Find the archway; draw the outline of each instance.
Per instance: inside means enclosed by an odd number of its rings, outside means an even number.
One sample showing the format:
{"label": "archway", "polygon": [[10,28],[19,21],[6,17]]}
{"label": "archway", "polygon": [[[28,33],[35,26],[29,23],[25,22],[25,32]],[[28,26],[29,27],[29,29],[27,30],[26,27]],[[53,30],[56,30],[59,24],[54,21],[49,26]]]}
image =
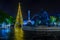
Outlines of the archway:
{"label": "archway", "polygon": [[41,23],[41,16],[37,14],[35,14],[32,18],[33,21],[34,19],[34,26],[39,26]]}

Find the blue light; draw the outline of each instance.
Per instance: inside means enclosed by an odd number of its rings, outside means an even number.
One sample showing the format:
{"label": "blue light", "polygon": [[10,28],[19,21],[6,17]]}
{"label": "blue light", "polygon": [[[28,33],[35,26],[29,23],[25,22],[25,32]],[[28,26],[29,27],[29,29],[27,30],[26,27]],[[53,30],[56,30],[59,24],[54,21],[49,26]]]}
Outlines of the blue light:
{"label": "blue light", "polygon": [[33,21],[31,21],[31,23],[33,26],[35,22]]}
{"label": "blue light", "polygon": [[57,23],[58,26],[60,26],[60,23]]}
{"label": "blue light", "polygon": [[4,21],[2,24],[2,28],[3,28],[7,25],[6,24]]}
{"label": "blue light", "polygon": [[27,25],[27,21],[25,19],[23,25]]}
{"label": "blue light", "polygon": [[10,32],[10,28],[6,28],[8,29],[2,29],[2,36],[4,37],[8,36],[9,32]]}
{"label": "blue light", "polygon": [[[23,25],[27,25],[28,21],[26,20],[24,20]],[[32,19],[31,22],[32,25],[35,23]]]}
{"label": "blue light", "polygon": [[30,10],[28,10],[28,20],[30,20]]}
{"label": "blue light", "polygon": [[55,27],[57,24],[55,21],[54,23]]}

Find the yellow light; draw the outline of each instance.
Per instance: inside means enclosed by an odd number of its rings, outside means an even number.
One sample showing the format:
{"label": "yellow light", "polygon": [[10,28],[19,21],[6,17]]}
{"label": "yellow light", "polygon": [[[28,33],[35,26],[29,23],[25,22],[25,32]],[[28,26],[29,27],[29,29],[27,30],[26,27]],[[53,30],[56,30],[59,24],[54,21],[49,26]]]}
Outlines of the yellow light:
{"label": "yellow light", "polygon": [[[24,36],[23,32],[24,33],[22,29],[23,21],[21,9],[20,3],[19,3],[17,15],[16,20],[14,27],[15,27],[14,30],[15,37],[14,40],[23,40],[23,34]],[[19,26],[20,25],[22,26]]]}
{"label": "yellow light", "polygon": [[24,36],[22,28],[15,28],[15,39],[13,40],[23,40],[23,34]]}

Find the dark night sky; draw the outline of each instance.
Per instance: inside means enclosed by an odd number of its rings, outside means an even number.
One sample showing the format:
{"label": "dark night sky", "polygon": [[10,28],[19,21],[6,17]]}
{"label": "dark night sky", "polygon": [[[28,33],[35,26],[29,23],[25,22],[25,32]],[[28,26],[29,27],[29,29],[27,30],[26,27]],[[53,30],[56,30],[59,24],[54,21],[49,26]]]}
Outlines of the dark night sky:
{"label": "dark night sky", "polygon": [[10,15],[14,17],[16,16],[18,3],[20,1],[21,3],[23,14],[24,17],[27,18],[27,10],[30,9],[31,11],[31,15],[34,15],[36,13],[40,12],[40,11],[42,8],[46,10],[48,10],[46,11],[50,14],[55,13],[60,13],[60,1],[54,0],[55,1],[49,0],[51,1],[47,0],[2,0],[0,2],[0,9],[1,9],[6,12]]}

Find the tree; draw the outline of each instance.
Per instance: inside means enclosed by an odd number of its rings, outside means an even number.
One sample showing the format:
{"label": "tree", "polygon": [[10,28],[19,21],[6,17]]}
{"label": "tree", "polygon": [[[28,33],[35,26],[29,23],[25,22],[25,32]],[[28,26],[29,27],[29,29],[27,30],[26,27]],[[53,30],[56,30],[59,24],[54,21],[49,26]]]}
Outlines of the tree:
{"label": "tree", "polygon": [[0,23],[4,22],[5,21],[6,23],[6,18],[10,18],[10,15],[9,15],[5,12],[2,10],[0,10]]}
{"label": "tree", "polygon": [[50,22],[56,22],[56,18],[54,16],[50,16]]}
{"label": "tree", "polygon": [[9,18],[6,18],[6,22],[12,24],[14,23],[14,19],[11,15]]}
{"label": "tree", "polygon": [[49,19],[50,25],[54,25],[55,27],[56,23],[56,19],[57,21],[56,17],[52,16],[50,16],[50,21]]}

